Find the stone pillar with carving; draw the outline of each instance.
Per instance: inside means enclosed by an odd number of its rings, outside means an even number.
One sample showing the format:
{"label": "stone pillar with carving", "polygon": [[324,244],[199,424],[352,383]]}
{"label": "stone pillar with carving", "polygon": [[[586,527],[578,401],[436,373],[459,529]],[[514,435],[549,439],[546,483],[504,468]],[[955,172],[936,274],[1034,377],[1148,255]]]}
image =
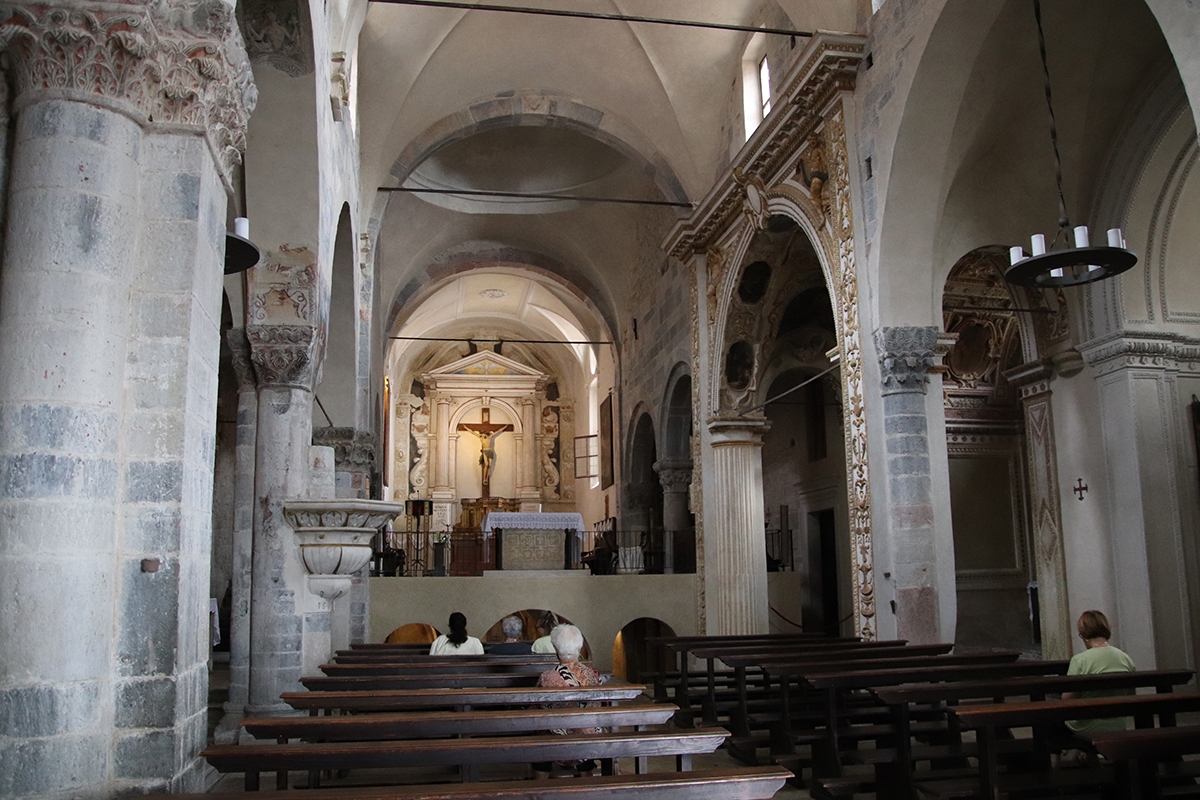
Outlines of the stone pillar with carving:
{"label": "stone pillar with carving", "polygon": [[288,707],[279,699],[281,692],[298,690],[302,670],[303,618],[308,596],[304,569],[297,554],[292,531],[282,514],[285,500],[307,496],[311,434],[314,328],[306,325],[250,325],[246,329],[259,386],[251,619],[252,628],[249,712],[255,714],[286,713]]}
{"label": "stone pillar with carving", "polygon": [[[1080,349],[1099,389],[1100,418],[1098,425],[1103,441],[1108,485],[1102,485],[1096,472],[1084,480],[1090,487],[1083,504],[1101,502],[1111,519],[1111,546],[1115,585],[1116,617],[1113,621],[1120,648],[1129,652],[1140,669],[1192,667],[1195,630],[1191,621],[1195,577],[1189,587],[1187,541],[1192,538],[1192,516],[1186,509],[1193,503],[1193,446],[1186,432],[1185,394],[1178,385],[1182,375],[1192,386],[1200,369],[1200,341],[1175,334],[1126,332],[1087,342]],[[1070,503],[1080,503],[1068,494]]]}
{"label": "stone pillar with carving", "polygon": [[0,752],[0,793],[14,797],[102,795],[153,790],[201,791],[203,768],[194,745],[205,737],[211,504],[226,186],[241,150],[254,87],[229,6],[180,1],[95,3],[78,0],[68,5],[0,3],[0,35],[13,96],[0,314],[0,507],[0,692],[6,720]]}
{"label": "stone pillar with carving", "polygon": [[537,433],[539,429],[537,411],[537,398],[530,396],[520,397],[522,429],[522,436],[520,444],[519,465],[518,474],[521,480],[518,490],[521,511],[539,511],[541,500],[540,482],[537,477],[542,473],[538,456],[537,445],[538,440]]}
{"label": "stone pillar with carving", "polygon": [[686,542],[686,536],[692,527],[692,517],[689,505],[689,494],[692,477],[692,461],[659,461],[654,467],[659,476],[663,492],[664,564],[664,572],[671,575],[675,570],[675,552],[677,545],[676,539]]}
{"label": "stone pillar with carving", "polygon": [[741,417],[719,417],[708,422],[712,453],[712,469],[706,480],[705,493],[711,497],[704,529],[706,620],[708,634],[764,634],[769,630],[763,493],[762,438],[769,427],[767,420]]}
{"label": "stone pillar with carving", "polygon": [[254,495],[258,402],[257,381],[252,364],[249,344],[244,329],[232,329],[226,333],[238,386],[234,514],[231,583],[231,608],[229,632],[230,671],[229,680],[229,697],[223,708],[225,713],[217,729],[217,738],[227,744],[236,741],[249,699],[250,625]]}
{"label": "stone pillar with carving", "polygon": [[1039,621],[1043,657],[1050,659],[1071,658],[1074,633],[1070,615],[1056,446],[1050,384],[1054,369],[1048,364],[1039,361],[1020,366],[1003,373],[1010,384],[1020,389],[1024,409],[1028,471],[1029,505],[1032,511],[1032,534],[1035,566],[1038,583]]}
{"label": "stone pillar with carving", "polygon": [[435,423],[437,435],[436,471],[433,487],[434,492],[443,493],[449,492],[451,488],[450,466],[451,462],[450,455],[451,448],[450,435],[450,397],[438,396],[436,400],[436,419]]}
{"label": "stone pillar with carving", "polygon": [[876,347],[881,370],[886,460],[884,466],[887,523],[895,596],[898,637],[920,643],[943,641],[943,592],[954,593],[953,579],[947,587],[939,580],[939,560],[953,558],[953,551],[942,553],[936,537],[931,467],[930,430],[926,406],[929,378],[937,345],[937,327],[885,327],[876,332]]}

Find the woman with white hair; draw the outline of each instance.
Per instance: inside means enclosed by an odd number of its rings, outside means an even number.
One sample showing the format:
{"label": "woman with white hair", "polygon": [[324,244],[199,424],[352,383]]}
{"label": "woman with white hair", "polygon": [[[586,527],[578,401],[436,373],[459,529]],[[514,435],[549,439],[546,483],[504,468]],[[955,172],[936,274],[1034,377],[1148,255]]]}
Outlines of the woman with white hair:
{"label": "woman with white hair", "polygon": [[[554,628],[551,634],[552,643],[559,661],[558,665],[542,673],[538,682],[538,687],[576,687],[601,685],[605,681],[591,666],[579,661],[585,638],[575,625],[563,624]],[[590,773],[597,767],[594,759],[566,765],[580,774]],[[543,779],[549,777],[552,765],[547,762],[533,764],[535,778]],[[577,731],[584,733],[604,733],[604,728],[591,728]],[[567,735],[570,731],[563,729],[555,729],[551,732],[560,735]],[[579,703],[580,708],[595,704]],[[566,707],[572,704],[557,704]]]}
{"label": "woman with white hair", "polygon": [[505,638],[504,642],[491,646],[488,650],[489,654],[496,655],[527,655],[531,653],[531,643],[521,640],[524,628],[521,618],[511,614],[503,619],[501,625]]}

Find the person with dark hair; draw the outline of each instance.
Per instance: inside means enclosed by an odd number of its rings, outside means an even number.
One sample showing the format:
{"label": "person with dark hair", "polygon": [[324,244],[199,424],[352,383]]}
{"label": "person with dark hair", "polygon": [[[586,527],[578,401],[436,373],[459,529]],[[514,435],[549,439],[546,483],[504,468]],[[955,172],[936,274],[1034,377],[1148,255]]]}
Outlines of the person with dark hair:
{"label": "person with dark hair", "polygon": [[467,621],[465,615],[460,612],[455,612],[450,615],[449,622],[450,634],[440,634],[431,645],[429,655],[484,655],[484,649],[480,639],[467,635]]}
{"label": "person with dark hair", "polygon": [[504,642],[490,647],[489,653],[496,655],[526,655],[531,653],[531,643],[520,640],[523,633],[523,624],[520,618],[513,615],[504,618],[501,624],[505,638]]}
{"label": "person with dark hair", "polygon": [[542,635],[532,643],[531,652],[537,654],[551,654],[556,652],[551,641],[551,634],[555,627],[559,625],[559,621],[556,614],[551,611],[546,611],[539,621],[539,625]]}

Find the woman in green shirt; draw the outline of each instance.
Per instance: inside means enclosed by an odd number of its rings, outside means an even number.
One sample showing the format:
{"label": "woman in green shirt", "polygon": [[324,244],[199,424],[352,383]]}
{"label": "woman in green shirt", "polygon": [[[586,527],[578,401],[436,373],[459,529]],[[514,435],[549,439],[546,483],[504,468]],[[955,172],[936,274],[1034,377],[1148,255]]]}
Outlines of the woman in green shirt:
{"label": "woman in green shirt", "polygon": [[[1095,610],[1087,610],[1078,619],[1077,630],[1087,649],[1071,658],[1067,675],[1086,675],[1106,673],[1135,671],[1136,667],[1128,655],[1109,643],[1111,629],[1108,620],[1102,612]],[[1087,734],[1126,729],[1126,718],[1103,719],[1066,721],[1066,725],[1072,732]],[[1095,691],[1097,692],[1062,693],[1064,699],[1110,696],[1128,693],[1120,691]]]}

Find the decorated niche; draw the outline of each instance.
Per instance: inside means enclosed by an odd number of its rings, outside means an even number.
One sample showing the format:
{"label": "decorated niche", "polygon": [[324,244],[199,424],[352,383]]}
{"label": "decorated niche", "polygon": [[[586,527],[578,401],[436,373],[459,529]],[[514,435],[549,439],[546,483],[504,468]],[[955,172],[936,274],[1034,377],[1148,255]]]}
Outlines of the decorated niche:
{"label": "decorated niche", "polygon": [[392,464],[393,496],[399,499],[434,499],[434,519],[451,525],[458,518],[463,501],[510,500],[520,505],[574,501],[573,457],[574,408],[571,400],[560,395],[554,377],[507,356],[484,350],[422,372],[411,384],[411,391],[395,398]]}

